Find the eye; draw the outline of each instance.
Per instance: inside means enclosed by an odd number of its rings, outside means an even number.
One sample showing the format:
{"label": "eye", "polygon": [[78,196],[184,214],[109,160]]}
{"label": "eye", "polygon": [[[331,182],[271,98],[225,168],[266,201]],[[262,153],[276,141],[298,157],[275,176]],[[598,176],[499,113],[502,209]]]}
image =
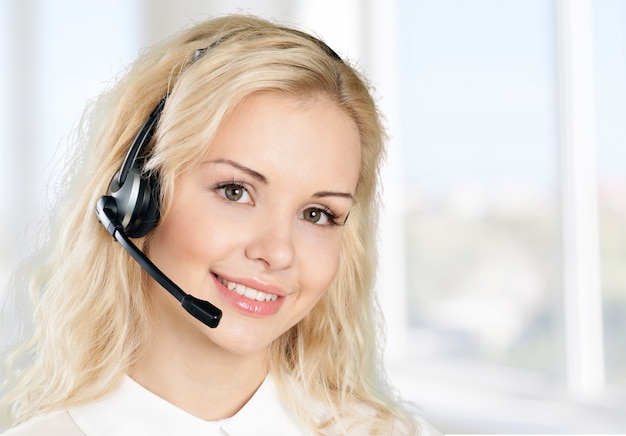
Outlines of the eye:
{"label": "eye", "polygon": [[302,213],[302,218],[307,221],[314,224],[319,225],[337,225],[336,218],[334,214],[328,209],[316,207],[311,207],[306,209]]}
{"label": "eye", "polygon": [[245,187],[238,183],[228,183],[217,187],[218,192],[226,199],[230,201],[235,202],[245,203],[250,202],[250,195]]}

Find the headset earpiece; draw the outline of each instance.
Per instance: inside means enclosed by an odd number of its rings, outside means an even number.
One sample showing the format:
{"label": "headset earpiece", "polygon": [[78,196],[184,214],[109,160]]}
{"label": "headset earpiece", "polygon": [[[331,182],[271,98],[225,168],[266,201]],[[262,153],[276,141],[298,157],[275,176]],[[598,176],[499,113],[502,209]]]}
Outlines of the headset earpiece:
{"label": "headset earpiece", "polygon": [[109,195],[115,199],[116,213],[116,217],[122,225],[126,234],[132,238],[137,238],[145,236],[148,232],[154,228],[158,222],[160,216],[159,197],[159,187],[158,180],[154,177],[148,176],[136,167],[129,171],[125,180],[121,187],[118,183],[119,173],[113,178],[109,191]]}
{"label": "headset earpiece", "polygon": [[109,208],[115,215],[127,236],[133,238],[143,237],[157,225],[160,215],[160,198],[159,180],[155,175],[144,172],[140,164],[143,160],[142,152],[145,146],[150,142],[166,101],[166,95],[153,110],[135,138],[120,169],[115,175],[111,181],[107,195],[113,198],[115,204]]}

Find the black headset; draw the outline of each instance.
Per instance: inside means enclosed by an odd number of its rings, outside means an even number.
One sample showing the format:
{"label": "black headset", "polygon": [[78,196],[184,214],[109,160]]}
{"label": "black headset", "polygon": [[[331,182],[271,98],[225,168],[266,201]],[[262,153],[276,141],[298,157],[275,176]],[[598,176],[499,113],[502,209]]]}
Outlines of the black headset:
{"label": "black headset", "polygon": [[132,238],[142,237],[155,227],[160,217],[159,196],[159,185],[158,178],[152,174],[145,173],[142,168],[143,159],[142,151],[151,139],[168,96],[166,96],[158,104],[151,113],[134,140],[119,171],[114,175],[109,187],[109,194],[115,201],[108,206],[113,206],[116,217],[123,227],[125,233]]}
{"label": "black headset", "polygon": [[130,239],[142,237],[155,227],[160,217],[159,182],[156,176],[143,171],[143,150],[152,137],[167,99],[167,94],[155,107],[135,138],[120,169],[111,180],[107,195],[100,197],[96,205],[96,217],[113,237],[139,264],[151,276],[164,288],[173,295],[190,314],[209,327],[216,328],[222,316],[221,310],[207,301],[199,299],[186,293],[158,268]]}

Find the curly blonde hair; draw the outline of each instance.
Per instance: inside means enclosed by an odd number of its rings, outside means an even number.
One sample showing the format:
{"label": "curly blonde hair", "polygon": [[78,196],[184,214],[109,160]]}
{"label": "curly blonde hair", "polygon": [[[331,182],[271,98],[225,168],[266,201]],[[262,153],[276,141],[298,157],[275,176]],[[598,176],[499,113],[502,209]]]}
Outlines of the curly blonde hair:
{"label": "curly blonde hair", "polygon": [[[310,314],[274,342],[270,351],[270,367],[285,403],[302,422],[318,433],[348,433],[365,425],[370,434],[417,433],[418,426],[391,393],[381,364],[380,319],[374,291],[379,166],[383,157],[385,137],[380,117],[364,77],[319,40],[300,31],[250,16],[231,15],[198,23],[162,44],[142,53],[123,78],[110,90],[101,96],[89,113],[79,175],[74,175],[53,231],[53,252],[31,280],[31,297],[35,306],[35,333],[17,352],[34,358],[23,370],[10,372],[11,388],[4,401],[14,424],[38,414],[95,400],[115,388],[124,374],[141,355],[150,335],[149,304],[145,291],[148,276],[105,232],[94,217],[94,204],[105,192],[143,121],[165,94],[170,94],[154,136],[147,149],[145,168],[160,177],[161,215],[166,215],[172,200],[174,180],[204,154],[222,120],[247,96],[260,92],[277,92],[303,99],[324,96],[346,112],[357,124],[361,142],[361,169],[356,192],[356,204],[345,227],[338,272],[328,290]],[[322,405],[323,414],[314,417],[298,399],[303,392]],[[136,241],[141,249],[149,248],[151,234]],[[194,62],[194,52],[205,49],[206,54]]]}

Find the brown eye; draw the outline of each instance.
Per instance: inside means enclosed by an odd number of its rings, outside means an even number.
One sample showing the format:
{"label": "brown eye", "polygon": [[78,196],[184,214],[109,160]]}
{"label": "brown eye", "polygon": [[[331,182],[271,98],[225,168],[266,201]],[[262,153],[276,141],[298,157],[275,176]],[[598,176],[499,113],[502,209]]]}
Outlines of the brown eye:
{"label": "brown eye", "polygon": [[321,225],[325,225],[334,224],[334,217],[328,212],[322,209],[318,208],[306,208],[302,213],[302,218],[307,221],[314,224]]}
{"label": "brown eye", "polygon": [[220,186],[218,190],[227,200],[235,202],[245,202],[249,201],[249,195],[246,189],[242,185],[234,183],[231,183]]}

